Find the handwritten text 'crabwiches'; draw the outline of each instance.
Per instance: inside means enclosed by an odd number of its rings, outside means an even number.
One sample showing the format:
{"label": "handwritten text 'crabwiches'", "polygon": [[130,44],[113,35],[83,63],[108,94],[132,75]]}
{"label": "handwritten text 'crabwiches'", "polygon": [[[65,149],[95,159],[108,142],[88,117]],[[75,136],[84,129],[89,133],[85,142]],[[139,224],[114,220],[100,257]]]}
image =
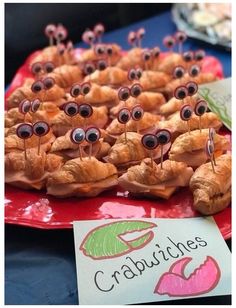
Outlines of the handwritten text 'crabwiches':
{"label": "handwritten text 'crabwiches'", "polygon": [[125,280],[131,280],[141,275],[145,271],[161,264],[162,261],[166,262],[172,259],[176,259],[181,257],[189,253],[194,250],[207,246],[207,242],[200,237],[196,237],[192,240],[187,240],[186,243],[179,242],[175,242],[174,240],[167,236],[168,244],[165,248],[161,248],[159,244],[155,244],[157,250],[153,252],[151,258],[147,259],[143,258],[139,260],[135,260],[129,256],[125,257],[126,263],[121,265],[119,269],[114,271],[111,273],[106,273],[106,271],[102,269],[98,270],[94,275],[94,282],[97,288],[102,292],[108,292],[112,291],[116,287]]}

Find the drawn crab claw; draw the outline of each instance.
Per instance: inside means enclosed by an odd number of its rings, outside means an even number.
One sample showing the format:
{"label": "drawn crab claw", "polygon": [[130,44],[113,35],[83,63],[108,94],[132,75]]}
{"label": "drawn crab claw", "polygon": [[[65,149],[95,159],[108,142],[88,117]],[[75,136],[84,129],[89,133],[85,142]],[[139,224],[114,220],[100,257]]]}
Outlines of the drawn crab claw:
{"label": "drawn crab claw", "polygon": [[153,238],[155,234],[151,230],[144,234],[131,240],[126,240],[122,237],[130,233],[143,231],[157,226],[156,224],[144,221],[137,220],[131,221],[124,220],[124,221],[113,222],[98,227],[90,231],[84,239],[80,246],[80,250],[87,256],[93,259],[97,260],[101,259],[114,258],[128,253],[134,250],[140,249],[149,243]]}
{"label": "drawn crab claw", "polygon": [[176,262],[170,267],[169,272],[163,274],[159,280],[155,288],[154,293],[157,293],[161,295],[167,294],[167,295],[176,297],[181,296],[193,296],[202,294],[207,293],[216,287],[219,281],[221,273],[220,274],[220,269],[216,261],[211,257],[207,255],[206,261],[193,271],[188,278],[185,276],[184,271],[186,266],[193,258],[188,257],[181,259]]}

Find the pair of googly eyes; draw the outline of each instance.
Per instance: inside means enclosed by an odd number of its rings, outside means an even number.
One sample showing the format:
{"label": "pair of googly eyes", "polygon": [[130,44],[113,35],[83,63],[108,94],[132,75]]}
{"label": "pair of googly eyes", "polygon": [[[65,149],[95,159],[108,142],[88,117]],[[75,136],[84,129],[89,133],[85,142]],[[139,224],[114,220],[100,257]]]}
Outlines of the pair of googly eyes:
{"label": "pair of googly eyes", "polygon": [[30,111],[32,111],[34,113],[37,111],[40,106],[41,102],[39,99],[36,99],[32,101],[32,102],[26,99],[22,101],[21,102],[19,105],[19,112],[22,112],[20,113],[25,114],[29,112]]}
{"label": "pair of googly eyes", "polygon": [[157,131],[156,134],[146,134],[142,137],[141,141],[144,147],[149,150],[153,150],[158,147],[157,146],[161,145],[162,146],[170,142],[171,140],[171,135],[170,131],[166,129],[162,129]]}
{"label": "pair of googly eyes", "polygon": [[96,65],[92,62],[88,62],[84,64],[83,70],[86,75],[90,75],[91,74],[97,69],[101,71],[106,69],[108,65],[107,61],[105,59],[101,59],[97,61],[96,60]]}
{"label": "pair of googly eyes", "polygon": [[44,63],[40,62],[37,62],[33,64],[31,68],[31,71],[33,75],[37,75],[41,73],[42,72],[47,74],[52,72],[53,71],[55,67],[53,63],[54,62],[48,62]]}
{"label": "pair of googly eyes", "polygon": [[[176,66],[173,71],[173,77],[177,79],[183,77],[185,73],[185,70],[183,66]],[[189,76],[194,77],[198,76],[200,72],[200,67],[197,65],[193,65],[189,68],[188,72]]]}
{"label": "pair of googly eyes", "polygon": [[84,96],[88,94],[90,92],[91,88],[91,84],[88,82],[84,82],[86,83],[78,84],[79,83],[74,84],[71,88],[70,93],[72,97],[79,97],[77,96],[82,95]]}
{"label": "pair of googly eyes", "polygon": [[139,105],[137,105],[133,107],[131,111],[127,108],[123,108],[119,111],[118,116],[118,121],[122,124],[126,124],[130,119],[131,118],[135,121],[140,121],[144,114],[144,112],[143,108]]}
{"label": "pair of googly eyes", "polygon": [[53,24],[48,24],[45,28],[45,35],[48,37],[53,37],[59,40],[63,40],[66,39],[68,33],[67,32],[66,28],[63,26],[61,24],[57,26]]}
{"label": "pair of googly eyes", "polygon": [[142,92],[142,86],[140,84],[136,83],[131,86],[131,88],[125,87],[121,87],[118,92],[118,96],[119,100],[124,101],[125,101],[131,96],[135,98],[139,96]]}
{"label": "pair of googly eyes", "polygon": [[199,100],[196,104],[193,111],[193,108],[189,105],[185,105],[181,108],[180,112],[180,116],[183,121],[189,121],[192,116],[194,111],[197,116],[201,116],[207,111],[208,105],[207,107],[207,102],[204,100]]}
{"label": "pair of googly eyes", "polygon": [[48,90],[52,88],[55,84],[55,80],[51,77],[47,77],[42,80],[38,80],[33,83],[31,87],[32,92],[37,93],[38,93],[43,90]]}
{"label": "pair of googly eyes", "polygon": [[175,89],[174,94],[175,98],[179,100],[182,100],[188,96],[192,96],[197,93],[198,89],[198,85],[194,82],[189,82],[184,86],[180,86]]}
{"label": "pair of googly eyes", "polygon": [[107,45],[107,46],[105,45],[99,44],[94,47],[94,51],[97,56],[101,56],[105,54],[108,56],[111,56],[113,53],[113,49],[111,45]]}
{"label": "pair of googly eyes", "polygon": [[198,50],[194,52],[190,51],[184,52],[182,56],[184,61],[186,62],[190,62],[194,60],[197,61],[202,61],[205,56],[205,51],[203,50]]}
{"label": "pair of googly eyes", "polygon": [[82,117],[84,118],[88,118],[92,116],[93,112],[93,108],[88,104],[82,104],[78,105],[77,103],[73,102],[69,102],[64,105],[64,111],[66,115],[72,117],[78,114]]}
{"label": "pair of googly eyes", "polygon": [[91,144],[95,143],[100,139],[101,135],[101,134],[100,130],[96,127],[90,127],[85,131],[84,129],[80,128],[76,128],[71,131],[70,137],[72,142],[78,144],[82,143],[84,140]]}
{"label": "pair of googly eyes", "polygon": [[95,25],[93,31],[89,30],[86,30],[82,35],[82,39],[85,43],[89,44],[93,43],[96,39],[102,36],[105,30],[105,28],[103,24],[99,23],[100,24]]}
{"label": "pair of googly eyes", "polygon": [[129,70],[128,73],[128,79],[131,81],[135,80],[139,80],[141,78],[142,74],[142,70],[141,68],[137,68],[135,69],[133,68]]}
{"label": "pair of googly eyes", "polygon": [[17,136],[22,139],[26,139],[30,138],[33,134],[39,137],[45,136],[49,131],[50,129],[48,123],[47,123],[43,121],[40,121],[35,123],[32,125],[33,124],[24,123],[26,124],[21,124],[17,127],[16,132]]}
{"label": "pair of googly eyes", "polygon": [[128,37],[128,43],[132,45],[138,40],[142,39],[144,37],[145,33],[146,32],[144,28],[141,28],[136,32],[133,31],[129,32]]}

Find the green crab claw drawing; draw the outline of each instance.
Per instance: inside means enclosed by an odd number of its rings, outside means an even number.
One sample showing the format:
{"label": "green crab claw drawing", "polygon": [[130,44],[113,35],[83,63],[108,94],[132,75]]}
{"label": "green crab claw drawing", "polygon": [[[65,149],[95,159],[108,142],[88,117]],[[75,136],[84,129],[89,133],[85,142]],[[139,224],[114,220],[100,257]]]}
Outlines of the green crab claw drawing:
{"label": "green crab claw drawing", "polygon": [[153,223],[139,220],[131,221],[125,220],[123,221],[118,221],[106,224],[95,228],[90,231],[86,236],[80,246],[80,250],[87,256],[93,259],[98,260],[110,258],[114,258],[129,253],[134,250],[140,249],[149,243],[153,239],[154,235],[153,231],[151,230],[131,240],[125,240],[123,237],[130,233],[139,232],[152,228],[157,227],[157,225]]}

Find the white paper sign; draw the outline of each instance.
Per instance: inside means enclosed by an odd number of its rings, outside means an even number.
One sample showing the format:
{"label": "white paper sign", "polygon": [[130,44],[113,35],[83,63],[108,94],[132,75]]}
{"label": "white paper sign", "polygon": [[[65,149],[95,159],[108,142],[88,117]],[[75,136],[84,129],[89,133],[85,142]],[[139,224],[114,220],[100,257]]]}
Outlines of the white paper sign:
{"label": "white paper sign", "polygon": [[231,294],[231,254],[214,221],[211,217],[198,217],[200,218],[176,219],[130,219],[112,220],[78,221],[74,222],[74,231],[79,304],[125,304],[155,302],[185,298],[211,296]]}
{"label": "white paper sign", "polygon": [[231,88],[231,78],[227,78],[227,79],[220,80],[218,81],[205,84],[199,85],[199,93],[208,103],[209,108],[220,117],[221,120],[227,128],[231,130],[231,103],[232,99]]}

